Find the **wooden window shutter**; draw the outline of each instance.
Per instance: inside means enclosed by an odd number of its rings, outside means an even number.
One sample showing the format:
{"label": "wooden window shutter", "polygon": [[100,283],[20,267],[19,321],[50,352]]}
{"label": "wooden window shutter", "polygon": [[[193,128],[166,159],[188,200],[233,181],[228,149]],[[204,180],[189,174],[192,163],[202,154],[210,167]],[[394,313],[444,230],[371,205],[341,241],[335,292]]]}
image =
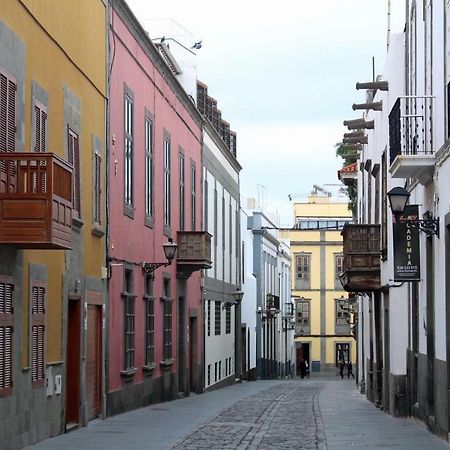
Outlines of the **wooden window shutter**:
{"label": "wooden window shutter", "polygon": [[16,121],[16,93],[17,87],[15,79],[5,71],[0,69],[0,152],[15,152]]}
{"label": "wooden window shutter", "polygon": [[46,152],[46,134],[47,114],[45,106],[37,102],[35,104],[35,139],[34,152]]}
{"label": "wooden window shutter", "polygon": [[79,217],[81,216],[80,185],[80,164],[79,141],[79,136],[68,127],[68,161],[72,168],[72,195],[73,211],[77,212]]}
{"label": "wooden window shutter", "polygon": [[12,378],[13,352],[13,294],[14,286],[11,281],[0,279],[0,396],[11,394],[13,381]]}
{"label": "wooden window shutter", "polygon": [[31,363],[32,373],[32,381],[34,386],[42,386],[45,378],[44,368],[45,356],[45,287],[40,283],[35,282],[32,287],[32,353]]}

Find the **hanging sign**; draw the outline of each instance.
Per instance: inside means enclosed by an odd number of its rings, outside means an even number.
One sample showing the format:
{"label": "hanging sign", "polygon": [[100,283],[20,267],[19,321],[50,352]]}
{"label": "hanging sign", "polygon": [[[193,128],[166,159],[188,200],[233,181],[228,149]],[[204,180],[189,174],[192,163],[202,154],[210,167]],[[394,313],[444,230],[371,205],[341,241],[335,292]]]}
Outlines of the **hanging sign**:
{"label": "hanging sign", "polygon": [[418,205],[408,205],[401,216],[393,218],[394,260],[394,282],[420,281],[420,252],[419,229],[415,226],[408,222],[408,220],[418,220]]}

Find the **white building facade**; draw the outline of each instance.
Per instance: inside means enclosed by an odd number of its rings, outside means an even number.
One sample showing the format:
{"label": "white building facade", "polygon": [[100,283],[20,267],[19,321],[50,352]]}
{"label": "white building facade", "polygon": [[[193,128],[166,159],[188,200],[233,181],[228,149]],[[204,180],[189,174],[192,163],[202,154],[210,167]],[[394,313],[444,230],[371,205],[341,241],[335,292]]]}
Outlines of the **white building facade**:
{"label": "white building facade", "polygon": [[[365,120],[370,123],[373,119],[373,129],[366,129],[368,141],[360,155],[358,178],[358,223],[363,224],[380,224],[380,288],[370,293],[358,292],[357,325],[358,345],[358,382],[370,400],[392,415],[411,415],[425,422],[431,430],[447,439],[450,428],[450,369],[447,363],[450,352],[450,101],[450,37],[448,25],[450,21],[450,5],[448,1],[406,0],[406,32],[391,36],[384,72],[379,79],[388,83],[388,90],[384,88],[366,91],[368,102],[382,102],[382,111],[366,111]],[[439,220],[438,234],[419,231],[418,236],[420,255],[420,276],[418,280],[399,283],[394,275],[394,251],[393,216],[388,204],[387,193],[394,187],[405,187],[410,194],[409,204],[418,206],[418,219]]]}
{"label": "white building facade", "polygon": [[240,341],[240,327],[237,323],[236,310],[240,305],[236,304],[233,295],[241,286],[240,248],[241,244],[240,231],[239,174],[241,167],[212,125],[206,120],[204,127],[203,152],[203,167],[204,229],[212,235],[211,250],[213,264],[211,269],[205,270],[204,283],[204,315],[205,319],[204,340],[204,371],[205,389],[223,386],[234,382],[240,375],[241,360]]}

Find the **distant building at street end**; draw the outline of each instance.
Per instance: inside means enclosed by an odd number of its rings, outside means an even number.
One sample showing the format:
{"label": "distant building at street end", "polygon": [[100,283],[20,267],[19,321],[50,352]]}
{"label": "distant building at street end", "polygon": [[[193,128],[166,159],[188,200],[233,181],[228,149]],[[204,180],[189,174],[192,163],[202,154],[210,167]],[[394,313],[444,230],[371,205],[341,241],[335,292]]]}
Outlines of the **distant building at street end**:
{"label": "distant building at street end", "polygon": [[335,374],[340,360],[356,362],[356,345],[352,331],[352,315],[350,311],[347,294],[343,289],[339,276],[343,268],[343,253],[341,232],[344,225],[352,220],[346,198],[334,198],[316,189],[304,202],[293,203],[295,222],[293,229],[282,231],[280,235],[289,239],[292,262],[292,277],[291,294],[295,307],[295,326],[296,368],[297,376],[302,374],[302,361],[306,361],[310,367],[311,374],[328,372]]}

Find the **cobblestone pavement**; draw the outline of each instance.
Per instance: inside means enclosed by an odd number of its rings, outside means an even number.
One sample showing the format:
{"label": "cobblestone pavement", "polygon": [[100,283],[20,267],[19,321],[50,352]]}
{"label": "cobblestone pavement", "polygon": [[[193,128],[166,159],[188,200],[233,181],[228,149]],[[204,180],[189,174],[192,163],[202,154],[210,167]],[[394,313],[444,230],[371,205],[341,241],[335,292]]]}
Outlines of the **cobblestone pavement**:
{"label": "cobblestone pavement", "polygon": [[215,450],[291,450],[295,449],[340,450],[358,449],[371,450],[450,450],[450,446],[413,421],[403,418],[395,418],[378,409],[359,392],[353,380],[318,377],[304,380],[263,380],[238,384],[199,395],[143,408],[102,420],[96,420],[75,431],[47,440],[28,448],[34,450],[186,450],[202,449]]}
{"label": "cobblestone pavement", "polygon": [[172,450],[208,449],[245,450],[259,449],[263,450],[280,449],[326,449],[325,437],[318,402],[318,396],[324,384],[311,382],[307,384],[289,383],[280,384],[238,402],[231,407],[220,413],[171,447]]}

